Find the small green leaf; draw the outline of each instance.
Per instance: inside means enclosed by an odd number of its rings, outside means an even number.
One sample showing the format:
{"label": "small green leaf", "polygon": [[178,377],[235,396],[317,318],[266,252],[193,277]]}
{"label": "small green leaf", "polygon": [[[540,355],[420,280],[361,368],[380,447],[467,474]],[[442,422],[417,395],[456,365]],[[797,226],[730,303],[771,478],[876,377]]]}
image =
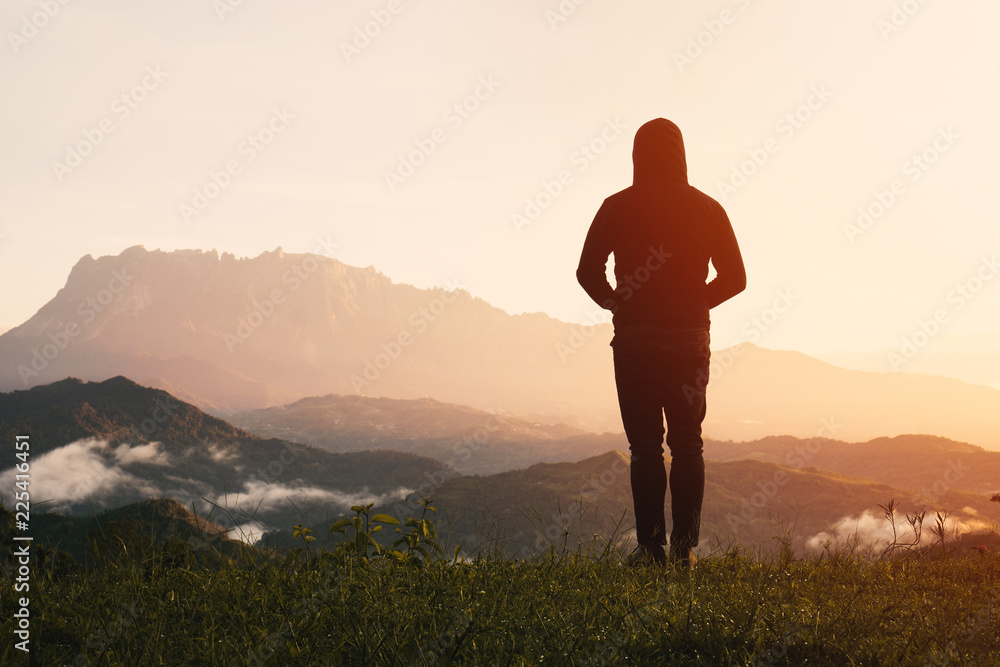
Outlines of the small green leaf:
{"label": "small green leaf", "polygon": [[372,516],[372,521],[394,525],[399,525],[400,521],[394,517],[390,515],[384,513],[380,513]]}
{"label": "small green leaf", "polygon": [[334,523],[328,528],[329,532],[342,532],[344,528],[352,524],[352,520],[349,518],[342,518]]}

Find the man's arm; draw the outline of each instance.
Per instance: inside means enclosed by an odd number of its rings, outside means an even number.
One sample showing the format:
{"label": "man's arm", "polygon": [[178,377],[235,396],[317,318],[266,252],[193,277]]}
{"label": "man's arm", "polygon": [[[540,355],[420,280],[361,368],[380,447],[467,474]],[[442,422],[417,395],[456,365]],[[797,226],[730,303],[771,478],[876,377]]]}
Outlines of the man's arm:
{"label": "man's arm", "polygon": [[586,238],[576,274],[579,283],[591,298],[603,308],[616,312],[617,308],[615,292],[608,281],[606,275],[607,260],[613,249],[606,233],[605,217],[607,213],[605,201],[598,211],[591,225]]}
{"label": "man's arm", "polygon": [[706,285],[706,294],[709,308],[713,308],[743,291],[746,286],[746,274],[741,252],[731,225],[727,215],[722,211],[723,223],[720,230],[721,234],[713,251],[711,260],[716,272],[716,277]]}

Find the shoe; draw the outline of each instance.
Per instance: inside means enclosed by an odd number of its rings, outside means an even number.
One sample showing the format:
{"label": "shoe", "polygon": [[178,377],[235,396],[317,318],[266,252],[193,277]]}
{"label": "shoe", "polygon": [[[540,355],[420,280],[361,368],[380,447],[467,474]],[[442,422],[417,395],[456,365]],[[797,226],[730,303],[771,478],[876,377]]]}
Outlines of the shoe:
{"label": "shoe", "polygon": [[676,551],[671,550],[669,557],[670,564],[676,569],[684,571],[688,571],[693,568],[697,562],[697,558],[691,549],[680,549]]}
{"label": "shoe", "polygon": [[662,565],[666,563],[667,559],[662,546],[656,545],[649,547],[639,545],[626,557],[625,564],[630,567],[652,565]]}

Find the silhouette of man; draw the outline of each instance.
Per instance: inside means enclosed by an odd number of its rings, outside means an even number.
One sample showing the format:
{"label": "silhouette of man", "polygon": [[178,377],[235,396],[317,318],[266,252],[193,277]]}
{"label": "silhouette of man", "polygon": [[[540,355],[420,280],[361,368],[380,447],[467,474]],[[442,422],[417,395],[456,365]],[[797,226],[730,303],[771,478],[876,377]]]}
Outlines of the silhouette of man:
{"label": "silhouette of man", "polygon": [[[746,278],[742,256],[727,214],[717,201],[688,184],[685,151],[681,132],[673,122],[659,117],[643,125],[636,133],[633,146],[634,184],[604,200],[588,231],[577,271],[577,280],[594,302],[613,313],[614,335],[612,342],[616,383],[622,419],[631,452],[631,480],[638,545],[627,560],[628,564],[667,562],[664,506],[668,481],[663,458],[664,416],[667,424],[666,441],[671,457],[669,480],[672,522],[669,559],[676,564],[689,565],[699,540],[700,516],[704,492],[704,466],[701,428],[706,412],[705,391],[709,377],[710,309],[745,290]],[[606,277],[606,262],[613,252],[616,287],[612,288]],[[706,284],[711,261],[717,276]]]}

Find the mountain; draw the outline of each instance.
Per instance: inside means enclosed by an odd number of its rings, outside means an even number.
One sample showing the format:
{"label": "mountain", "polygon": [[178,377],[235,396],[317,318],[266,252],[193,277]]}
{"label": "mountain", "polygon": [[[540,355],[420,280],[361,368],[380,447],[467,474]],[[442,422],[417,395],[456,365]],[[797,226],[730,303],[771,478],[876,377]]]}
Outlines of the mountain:
{"label": "mountain", "polygon": [[[615,420],[614,385],[595,382],[588,359],[606,357],[607,345],[584,345],[563,362],[556,346],[572,344],[579,328],[541,314],[509,315],[462,290],[424,289],[395,284],[372,268],[355,268],[316,254],[285,254],[280,248],[251,259],[200,251],[148,252],[139,245],[112,257],[83,257],[73,269],[64,287],[28,321],[0,336],[0,383],[1,390],[19,389],[72,376],[94,381],[121,374],[146,385],[167,389],[181,398],[219,414],[272,406],[327,393],[380,395],[407,398],[426,396],[491,408],[585,417],[591,425]],[[610,330],[600,329],[599,336],[609,341]]]}
{"label": "mountain", "polygon": [[[599,545],[609,539],[624,544],[634,537],[628,459],[620,452],[610,452],[578,462],[537,464],[526,469],[485,476],[466,476],[447,479],[433,491],[439,532],[455,542],[463,542],[467,555],[500,544],[509,556],[531,554],[551,545],[575,549],[579,543]],[[820,550],[826,542],[848,546],[855,536],[862,547],[878,542],[883,546],[892,529],[878,505],[897,500],[897,521],[902,521],[906,512],[920,511],[909,490],[813,468],[803,469],[754,460],[706,462],[706,490],[703,511],[701,548],[704,552],[738,543],[745,547],[769,551],[777,547],[776,538],[785,537],[796,552]],[[951,510],[947,523],[948,541],[963,532],[991,530],[1000,520],[1000,507],[984,496],[948,489],[925,518],[923,544],[933,542],[932,527],[935,509]],[[398,516],[412,514],[412,505],[399,502],[378,509]]]}
{"label": "mountain", "polygon": [[[616,534],[625,539],[632,526],[628,459],[622,434],[578,434],[568,427],[535,424],[511,418],[469,458],[483,457],[484,467],[503,466],[506,456],[531,464],[488,474],[466,474],[444,461],[383,448],[405,442],[404,431],[426,446],[448,443],[495,414],[423,398],[411,401],[327,395],[288,406],[285,412],[301,419],[301,432],[317,433],[314,420],[344,428],[325,435],[330,447],[367,447],[364,451],[336,453],[283,439],[258,437],[162,392],[117,376],[98,384],[72,379],[0,395],[0,439],[11,443],[17,435],[29,435],[33,520],[41,516],[51,535],[73,528],[73,518],[160,498],[174,499],[236,537],[276,536],[301,522],[322,530],[354,505],[370,503],[401,518],[419,514],[418,499],[430,496],[438,508],[440,533],[466,542],[467,553],[501,539],[512,555],[537,548]],[[857,443],[778,436],[747,443],[706,441],[707,487],[703,521],[706,548],[721,541],[769,545],[776,531],[785,530],[797,550],[813,549],[827,540],[848,540],[852,528],[867,538],[885,538],[887,524],[879,515],[878,505],[895,499],[902,512],[950,510],[949,529],[988,529],[1000,519],[1000,506],[988,500],[1000,475],[1000,454],[962,443],[926,436],[908,436]],[[572,460],[537,463],[578,441]],[[15,470],[0,470],[0,486],[12,488]],[[150,522],[149,518],[109,514],[116,521]],[[590,457],[583,453],[601,446],[611,449]],[[169,517],[179,513],[153,504]],[[281,411],[252,414],[280,417]]]}
{"label": "mountain", "polygon": [[840,368],[798,352],[768,350],[747,343],[713,353],[713,373],[708,386],[708,418],[705,424],[705,433],[718,440],[751,440],[779,434],[807,437],[821,436],[853,441],[912,433],[936,435],[1000,450],[1000,390],[943,377],[905,373],[862,372]]}
{"label": "mountain", "polygon": [[[70,379],[0,395],[0,440],[13,443],[16,435],[29,435],[30,485],[33,510],[78,514],[118,507],[154,497],[173,498],[232,528],[245,524],[260,533],[263,525],[289,526],[299,522],[299,511],[339,512],[353,504],[403,497],[442,467],[438,461],[395,451],[331,453],[322,449],[273,438],[261,439],[207,414],[161,390],[143,387],[125,378],[117,377],[96,384]],[[13,488],[15,468],[0,470],[0,488]]]}
{"label": "mountain", "polygon": [[[84,257],[73,268],[65,286],[29,320],[0,336],[0,390],[22,389],[71,376],[98,381],[120,375],[164,390],[217,416],[292,403],[303,398],[330,394],[378,396],[405,399],[428,397],[490,411],[596,431],[621,431],[610,351],[611,325],[587,327],[562,322],[541,314],[510,315],[460,289],[422,289],[394,283],[373,268],[355,268],[324,256],[273,251],[251,258],[192,250],[152,253],[137,245],[116,256]],[[829,419],[838,425],[837,431],[820,435],[854,441],[923,432],[1000,450],[1000,390],[936,376],[849,371],[796,352],[769,350],[746,343],[713,352],[705,434],[720,440],[751,440],[775,434],[814,437]]]}
{"label": "mountain", "polygon": [[907,434],[890,438],[877,438],[863,443],[852,443],[820,438],[806,440],[789,436],[774,436],[746,443],[708,441],[705,447],[705,457],[719,461],[753,459],[800,468],[813,467],[858,478],[864,478],[901,488],[913,489],[913,499],[920,499],[929,505],[948,490],[966,491],[981,496],[989,496],[1000,491],[1000,452],[987,451],[980,447],[935,436]]}
{"label": "mountain", "polygon": [[527,467],[539,462],[576,461],[618,448],[628,448],[623,434],[592,434],[566,425],[531,422],[510,414],[494,413],[428,398],[414,399],[330,395],[308,398],[288,405],[232,415],[229,419],[235,424],[261,437],[279,437],[316,446],[334,452],[390,449],[436,459],[462,474],[489,474]]}
{"label": "mountain", "polygon": [[153,544],[161,546],[171,541],[188,545],[195,554],[206,548],[216,552],[233,556],[241,551],[242,542],[228,538],[224,527],[195,515],[173,499],[153,498],[87,516],[69,516],[52,513],[38,514],[32,517],[31,529],[35,547],[41,545],[69,553],[77,564],[85,564],[92,558],[94,541],[104,553],[116,550],[117,536],[126,541],[128,548],[136,547],[141,550]]}

